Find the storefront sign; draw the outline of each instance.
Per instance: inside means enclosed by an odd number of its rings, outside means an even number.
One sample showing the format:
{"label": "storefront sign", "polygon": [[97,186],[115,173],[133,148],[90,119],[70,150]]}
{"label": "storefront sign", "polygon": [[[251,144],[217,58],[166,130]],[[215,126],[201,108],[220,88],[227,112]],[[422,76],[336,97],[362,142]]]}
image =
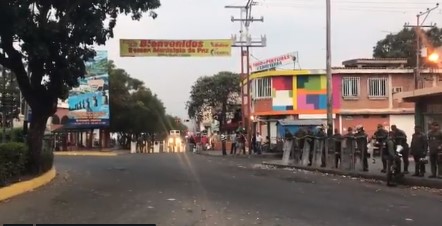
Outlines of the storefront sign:
{"label": "storefront sign", "polygon": [[260,71],[272,69],[277,67],[280,66],[292,63],[296,60],[295,54],[293,53],[289,53],[287,54],[272,58],[261,61],[258,61],[251,64],[250,67],[253,72],[258,71]]}
{"label": "storefront sign", "polygon": [[231,56],[232,39],[203,40],[161,40],[139,39],[120,39],[120,56],[123,57],[226,57]]}

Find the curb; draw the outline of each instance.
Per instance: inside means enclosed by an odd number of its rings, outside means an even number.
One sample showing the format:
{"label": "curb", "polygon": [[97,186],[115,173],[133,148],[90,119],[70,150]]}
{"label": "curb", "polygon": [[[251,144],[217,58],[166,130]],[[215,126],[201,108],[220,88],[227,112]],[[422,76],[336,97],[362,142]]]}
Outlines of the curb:
{"label": "curb", "polygon": [[28,192],[32,191],[35,189],[47,184],[53,180],[55,178],[56,174],[56,169],[53,167],[52,169],[45,173],[35,178],[26,181],[15,183],[13,184],[0,189],[0,202],[22,194]]}
{"label": "curb", "polygon": [[[330,174],[344,176],[348,176],[366,179],[373,179],[387,182],[386,181],[386,175],[377,175],[360,172],[352,172],[332,169],[322,168],[316,168],[304,166],[287,165],[275,164],[277,163],[262,162],[263,165],[272,166],[278,168],[288,168],[304,170]],[[427,187],[429,188],[442,189],[442,180],[438,181],[430,180],[431,179],[422,178],[418,179],[418,178],[405,177],[405,178],[401,180],[400,185],[414,186]]]}
{"label": "curb", "polygon": [[196,152],[195,154],[207,156],[218,157],[236,158],[250,158],[273,159],[278,159],[282,158],[282,154],[280,155],[248,155],[250,154],[242,155],[232,155],[228,154],[224,156],[225,155],[215,155],[203,152]]}
{"label": "curb", "polygon": [[110,152],[103,152],[81,151],[78,152],[74,151],[69,151],[65,152],[54,152],[54,155],[57,156],[94,156],[111,157],[117,156],[119,155],[118,153]]}

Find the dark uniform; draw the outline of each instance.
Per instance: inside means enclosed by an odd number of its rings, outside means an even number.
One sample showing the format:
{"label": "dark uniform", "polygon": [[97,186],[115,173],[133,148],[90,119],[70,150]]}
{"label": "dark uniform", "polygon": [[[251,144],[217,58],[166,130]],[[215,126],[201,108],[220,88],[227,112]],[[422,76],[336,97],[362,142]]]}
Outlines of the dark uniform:
{"label": "dark uniform", "polygon": [[360,150],[361,154],[361,158],[363,166],[363,171],[368,171],[368,152],[367,148],[368,142],[368,136],[365,132],[363,128],[362,127],[358,129],[356,134],[355,135],[358,149]]}
{"label": "dark uniform", "polygon": [[378,125],[378,129],[377,130],[374,134],[374,137],[373,137],[376,141],[375,145],[379,148],[381,155],[383,168],[382,168],[381,172],[386,172],[386,158],[388,155],[386,148],[386,143],[388,136],[388,131],[384,129],[382,125]]}
{"label": "dark uniform", "polygon": [[333,137],[334,148],[335,156],[335,168],[338,168],[341,161],[341,157],[342,143],[343,137],[339,132],[336,128]]}
{"label": "dark uniform", "polygon": [[[391,170],[392,170],[391,165],[393,164],[393,160],[395,162],[397,167],[396,170],[399,171],[395,173],[400,173],[401,165],[400,167],[401,163],[399,156],[397,156],[396,151],[397,145],[395,141],[396,141],[396,138],[394,136],[394,132],[390,132],[390,135],[386,141],[386,146],[384,154],[385,154],[384,158],[388,161],[387,173],[387,177],[389,177],[393,176]],[[393,181],[391,180],[386,180],[389,181],[390,183]],[[389,185],[393,185],[395,184],[386,184]]]}
{"label": "dark uniform", "polygon": [[422,132],[421,131],[420,127],[416,126],[415,128],[415,132],[412,136],[412,139],[410,147],[410,151],[414,158],[415,166],[415,174],[412,176],[424,176],[425,172],[425,164],[421,162],[421,159],[425,158],[427,154],[428,146],[428,141],[426,135]]}
{"label": "dark uniform", "polygon": [[409,159],[409,147],[407,143],[407,137],[405,132],[404,131],[397,128],[396,125],[392,125],[391,127],[394,134],[395,140],[396,145],[400,145],[403,147],[402,156],[402,160],[404,164],[404,173],[406,174],[408,173]]}
{"label": "dark uniform", "polygon": [[[440,130],[432,129],[428,134],[428,144],[430,155],[431,174],[430,177],[432,178],[436,177],[438,168],[438,154],[442,152],[442,133]],[[438,175],[441,176],[442,176],[442,175]]]}

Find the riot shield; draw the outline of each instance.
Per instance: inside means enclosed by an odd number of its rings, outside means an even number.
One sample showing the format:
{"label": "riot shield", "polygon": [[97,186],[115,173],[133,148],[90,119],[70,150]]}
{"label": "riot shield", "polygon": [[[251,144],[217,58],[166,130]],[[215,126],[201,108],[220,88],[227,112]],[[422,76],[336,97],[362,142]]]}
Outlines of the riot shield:
{"label": "riot shield", "polygon": [[352,138],[350,137],[345,137],[343,141],[341,146],[342,148],[341,155],[341,159],[340,168],[343,170],[352,170],[353,162],[353,152],[352,154],[354,148],[352,148],[352,143],[353,145]]}
{"label": "riot shield", "polygon": [[327,139],[325,145],[326,143],[326,163],[327,167],[332,168],[336,168],[335,162],[336,156],[337,152],[338,153],[340,154],[341,150],[336,150],[336,142],[340,142],[340,141],[333,138],[331,139]]}
{"label": "riot shield", "polygon": [[324,147],[324,139],[315,139],[314,146],[313,164],[316,167],[320,167],[322,163],[322,159]]}
{"label": "riot shield", "polygon": [[309,159],[310,145],[306,138],[304,141],[304,147],[302,151],[301,164],[303,166],[308,166],[309,162]]}
{"label": "riot shield", "polygon": [[364,156],[364,151],[360,139],[356,139],[354,143],[355,143],[354,154],[354,160],[355,166],[354,170],[359,171],[363,171],[363,159],[365,155]]}
{"label": "riot shield", "polygon": [[292,149],[293,155],[292,155],[294,159],[294,164],[299,164],[301,160],[302,150],[301,151],[299,143],[300,141],[299,139],[295,139],[293,142],[293,147]]}
{"label": "riot shield", "polygon": [[374,166],[376,163],[375,154],[374,156],[375,148],[375,142],[373,138],[367,145],[367,151],[368,167],[370,169],[374,168]]}
{"label": "riot shield", "polygon": [[283,153],[282,162],[283,164],[287,164],[289,163],[290,155],[292,151],[293,144],[293,140],[289,139],[291,140],[285,140],[283,144]]}

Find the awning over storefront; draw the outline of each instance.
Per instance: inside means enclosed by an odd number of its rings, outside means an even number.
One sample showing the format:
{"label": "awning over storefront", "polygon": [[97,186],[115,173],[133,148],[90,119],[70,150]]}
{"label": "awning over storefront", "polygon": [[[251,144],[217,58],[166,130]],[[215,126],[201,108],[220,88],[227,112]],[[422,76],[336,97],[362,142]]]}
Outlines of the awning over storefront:
{"label": "awning over storefront", "polygon": [[433,87],[418,89],[412,91],[402,92],[393,95],[393,98],[399,100],[399,102],[415,102],[420,99],[423,98],[435,96],[442,96],[442,86],[436,86],[438,87]]}
{"label": "awning over storefront", "polygon": [[236,123],[228,123],[222,126],[224,127],[221,127],[225,130],[235,130],[239,127],[239,123],[235,122]]}
{"label": "awning over storefront", "polygon": [[323,125],[325,122],[325,120],[311,120],[307,119],[305,120],[278,120],[277,124],[283,126],[306,126]]}
{"label": "awning over storefront", "polygon": [[66,124],[62,126],[54,129],[50,132],[56,133],[69,132],[83,132],[87,130],[98,129],[102,129],[109,128],[105,125],[87,125],[89,124],[81,125],[74,125]]}

